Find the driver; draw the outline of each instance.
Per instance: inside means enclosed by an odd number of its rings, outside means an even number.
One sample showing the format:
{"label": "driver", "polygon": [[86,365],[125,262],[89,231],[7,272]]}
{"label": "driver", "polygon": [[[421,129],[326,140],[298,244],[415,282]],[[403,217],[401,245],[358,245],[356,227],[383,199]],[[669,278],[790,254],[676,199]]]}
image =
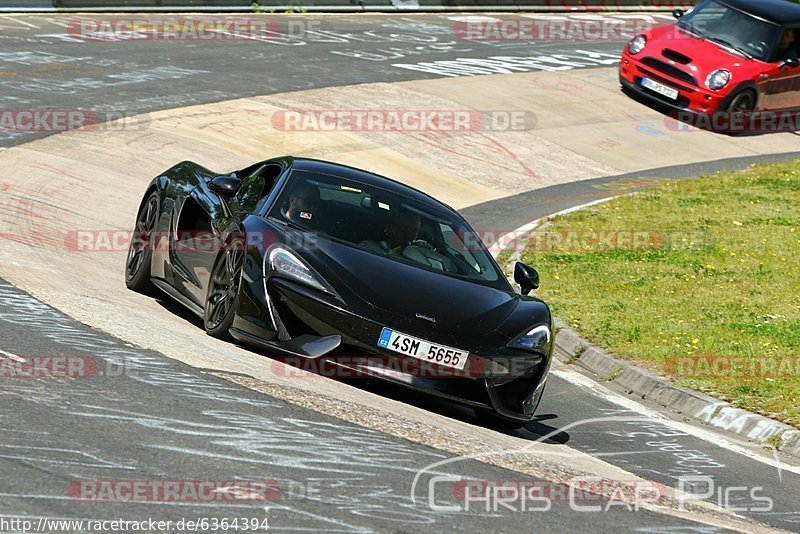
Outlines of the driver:
{"label": "driver", "polygon": [[794,46],[795,42],[795,30],[792,28],[787,28],[783,33],[781,40],[775,55],[775,61],[798,60],[798,53]]}
{"label": "driver", "polygon": [[400,255],[405,247],[411,242],[417,239],[418,233],[421,226],[421,219],[419,215],[409,210],[402,210],[393,213],[391,219],[386,226],[383,231],[385,238],[378,242],[370,240],[362,241],[359,245],[373,251]]}
{"label": "driver", "polygon": [[319,209],[321,202],[319,189],[314,185],[304,182],[295,188],[290,195],[288,200],[288,204],[284,213],[285,217],[294,222],[308,225],[309,222],[314,221],[315,216],[319,217]]}

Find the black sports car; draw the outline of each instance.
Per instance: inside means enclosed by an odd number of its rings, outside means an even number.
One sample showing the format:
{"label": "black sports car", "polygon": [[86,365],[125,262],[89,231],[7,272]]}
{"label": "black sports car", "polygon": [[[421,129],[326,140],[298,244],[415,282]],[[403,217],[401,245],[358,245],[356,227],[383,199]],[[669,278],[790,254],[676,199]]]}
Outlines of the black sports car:
{"label": "black sports car", "polygon": [[478,414],[512,426],[530,421],[541,398],[551,362],[554,343],[550,311],[542,300],[525,296],[539,285],[536,270],[518,262],[514,277],[523,294],[516,294],[475,232],[455,210],[417,190],[387,178],[335,163],[281,156],[223,176],[190,162],[181,162],[150,182],[139,209],[126,267],[126,284],[132,290],[151,294],[156,287],[203,318],[206,331],[217,338],[231,336],[240,342],[307,362],[320,362],[392,381],[474,407]]}

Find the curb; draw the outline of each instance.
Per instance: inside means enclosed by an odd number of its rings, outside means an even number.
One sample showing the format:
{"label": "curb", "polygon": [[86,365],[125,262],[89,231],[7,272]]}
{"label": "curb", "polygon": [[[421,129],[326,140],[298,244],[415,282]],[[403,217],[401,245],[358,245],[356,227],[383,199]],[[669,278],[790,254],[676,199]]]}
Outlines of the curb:
{"label": "curb", "polygon": [[[565,364],[577,364],[594,374],[597,381],[617,384],[625,389],[628,394],[650,399],[667,408],[713,427],[728,431],[768,448],[774,448],[773,442],[780,438],[779,450],[784,453],[800,457],[800,430],[762,415],[734,407],[729,403],[696,391],[676,386],[668,380],[650,371],[614,357],[603,349],[586,341],[558,317],[553,319],[556,333],[554,355]],[[515,247],[507,263],[519,261],[526,240],[519,237],[532,231],[545,227],[554,218],[610,200],[617,197],[608,197],[596,201],[567,209],[531,222],[501,237],[489,250],[496,259],[500,252]]]}
{"label": "curb", "polygon": [[652,400],[665,407],[709,425],[738,435],[766,446],[773,447],[769,442],[780,439],[781,443],[778,450],[800,457],[800,430],[758,414],[735,407],[728,403],[696,391],[676,386],[668,380],[645,369],[615,358],[604,350],[584,340],[561,320],[555,319],[557,328],[555,354],[560,361],[569,364],[576,364],[595,374],[600,381],[616,384],[624,388],[629,395],[635,395]]}

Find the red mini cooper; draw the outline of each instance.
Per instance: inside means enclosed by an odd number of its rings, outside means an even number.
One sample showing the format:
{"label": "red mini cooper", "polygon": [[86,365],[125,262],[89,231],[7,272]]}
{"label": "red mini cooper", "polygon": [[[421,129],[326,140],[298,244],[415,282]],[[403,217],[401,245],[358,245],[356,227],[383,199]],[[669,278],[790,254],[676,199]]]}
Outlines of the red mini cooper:
{"label": "red mini cooper", "polygon": [[800,43],[800,5],[784,0],[704,0],[687,13],[677,9],[672,13],[678,19],[675,24],[656,27],[632,39],[623,51],[619,75],[623,88],[646,99],[661,102],[673,110],[709,115],[719,112],[743,113],[800,110],[800,66],[797,47]]}

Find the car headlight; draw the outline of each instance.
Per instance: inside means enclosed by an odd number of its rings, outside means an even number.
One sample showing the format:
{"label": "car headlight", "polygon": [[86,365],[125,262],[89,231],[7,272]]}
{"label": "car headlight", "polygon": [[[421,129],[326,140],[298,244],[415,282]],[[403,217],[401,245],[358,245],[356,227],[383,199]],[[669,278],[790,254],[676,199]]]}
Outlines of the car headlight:
{"label": "car headlight", "polygon": [[552,337],[550,329],[547,325],[541,325],[532,329],[526,333],[518,337],[507,346],[510,348],[543,354],[547,354]]}
{"label": "car headlight", "polygon": [[628,45],[628,49],[631,54],[637,54],[645,48],[647,41],[646,37],[643,35],[638,35],[630,41]]}
{"label": "car headlight", "polygon": [[731,78],[731,74],[728,70],[724,69],[718,69],[709,75],[706,80],[706,84],[709,89],[714,90],[718,90],[724,88],[729,82]]}
{"label": "car headlight", "polygon": [[329,285],[317,274],[292,252],[282,247],[275,247],[269,253],[268,258],[270,266],[274,272],[329,293],[334,293]]}

